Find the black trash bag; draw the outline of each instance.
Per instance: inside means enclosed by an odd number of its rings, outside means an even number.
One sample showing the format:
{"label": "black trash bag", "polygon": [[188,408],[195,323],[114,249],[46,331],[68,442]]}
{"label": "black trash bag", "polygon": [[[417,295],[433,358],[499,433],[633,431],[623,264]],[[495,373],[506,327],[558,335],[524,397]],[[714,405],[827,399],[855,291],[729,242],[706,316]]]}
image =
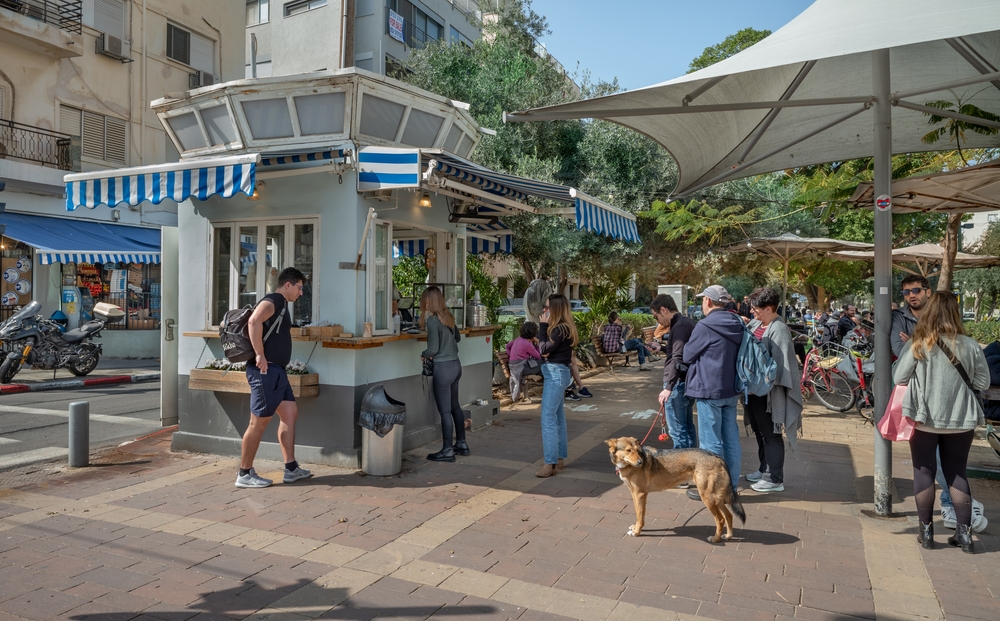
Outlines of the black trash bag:
{"label": "black trash bag", "polygon": [[382,385],[376,385],[367,391],[362,401],[358,425],[375,432],[379,437],[383,437],[391,431],[394,425],[405,424],[405,417],[406,408],[405,404],[394,399],[387,395]]}

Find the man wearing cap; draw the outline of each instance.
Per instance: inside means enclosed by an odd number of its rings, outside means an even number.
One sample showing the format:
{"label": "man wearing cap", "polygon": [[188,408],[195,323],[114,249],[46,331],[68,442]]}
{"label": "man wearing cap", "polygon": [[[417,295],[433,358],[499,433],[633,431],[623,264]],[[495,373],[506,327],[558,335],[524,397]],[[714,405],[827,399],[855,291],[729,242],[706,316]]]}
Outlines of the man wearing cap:
{"label": "man wearing cap", "polygon": [[[699,447],[722,457],[728,467],[734,488],[739,478],[742,456],[737,418],[736,362],[745,326],[737,314],[725,311],[732,298],[722,285],[711,285],[696,297],[702,298],[703,319],[696,324],[683,350],[683,362],[688,365],[685,390],[686,396],[697,400]],[[689,497],[698,498],[696,489],[688,489]]]}

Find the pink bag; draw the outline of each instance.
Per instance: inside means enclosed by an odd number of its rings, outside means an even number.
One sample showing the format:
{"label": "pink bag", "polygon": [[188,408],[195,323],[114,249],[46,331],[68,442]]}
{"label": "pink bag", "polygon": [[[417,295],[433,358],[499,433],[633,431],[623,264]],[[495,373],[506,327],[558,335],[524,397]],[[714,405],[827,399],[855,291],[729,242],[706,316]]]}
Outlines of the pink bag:
{"label": "pink bag", "polygon": [[890,402],[885,413],[878,425],[878,429],[884,438],[891,441],[907,441],[911,438],[915,425],[915,421],[903,415],[902,404],[907,391],[908,385],[896,385],[891,393]]}

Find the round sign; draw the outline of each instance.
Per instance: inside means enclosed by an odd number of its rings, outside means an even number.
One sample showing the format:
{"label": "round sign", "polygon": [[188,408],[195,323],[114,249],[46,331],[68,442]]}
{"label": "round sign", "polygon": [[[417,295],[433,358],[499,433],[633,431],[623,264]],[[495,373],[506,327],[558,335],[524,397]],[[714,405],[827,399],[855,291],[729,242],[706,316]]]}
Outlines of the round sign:
{"label": "round sign", "polygon": [[20,273],[17,268],[11,267],[4,270],[3,275],[3,279],[8,283],[12,284],[16,282],[20,277]]}
{"label": "round sign", "polygon": [[885,211],[891,208],[892,202],[892,198],[888,195],[884,194],[877,197],[875,201],[876,208],[880,211]]}
{"label": "round sign", "polygon": [[18,296],[14,291],[9,291],[3,294],[1,299],[4,306],[15,306],[18,302]]}
{"label": "round sign", "polygon": [[32,261],[30,257],[26,256],[21,256],[18,260],[16,264],[17,269],[22,273],[26,273],[31,271],[32,267]]}
{"label": "round sign", "polygon": [[28,295],[31,291],[31,281],[22,278],[15,283],[14,288],[16,292],[20,295]]}

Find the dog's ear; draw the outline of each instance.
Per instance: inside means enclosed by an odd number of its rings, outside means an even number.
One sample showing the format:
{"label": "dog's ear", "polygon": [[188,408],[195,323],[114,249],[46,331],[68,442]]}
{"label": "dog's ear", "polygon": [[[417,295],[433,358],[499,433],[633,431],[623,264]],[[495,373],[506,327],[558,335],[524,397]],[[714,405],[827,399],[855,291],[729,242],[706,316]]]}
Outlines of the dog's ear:
{"label": "dog's ear", "polygon": [[605,441],[609,448],[613,450],[617,448],[617,439],[609,439]]}
{"label": "dog's ear", "polygon": [[637,448],[639,447],[639,442],[636,438],[632,437],[629,437],[625,439],[632,445]]}

